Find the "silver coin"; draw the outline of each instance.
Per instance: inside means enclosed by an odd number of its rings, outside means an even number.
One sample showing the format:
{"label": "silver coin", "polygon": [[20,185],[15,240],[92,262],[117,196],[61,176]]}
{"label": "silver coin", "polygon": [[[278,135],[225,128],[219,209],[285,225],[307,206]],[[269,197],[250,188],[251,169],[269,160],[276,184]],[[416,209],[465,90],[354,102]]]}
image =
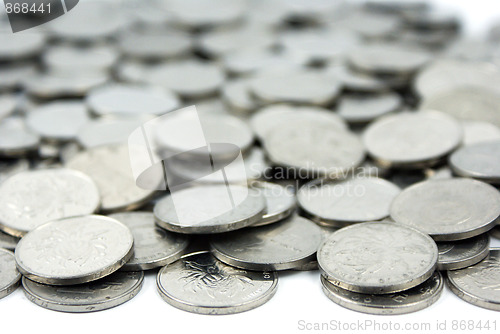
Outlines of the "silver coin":
{"label": "silver coin", "polygon": [[193,313],[217,315],[244,312],[262,305],[272,298],[277,289],[278,275],[274,272],[263,272],[247,271],[228,266],[216,259],[207,252],[199,252],[183,258],[172,264],[166,266],[159,271],[157,279],[157,285],[160,296],[168,303],[177,308]]}
{"label": "silver coin", "polygon": [[135,182],[132,172],[128,149],[126,145],[118,144],[120,145],[106,145],[93,148],[78,153],[65,163],[66,167],[81,171],[91,177],[98,187],[101,198],[101,210],[108,212],[124,210],[130,210],[139,207],[150,199],[154,195],[154,190],[144,189],[138,187]]}
{"label": "silver coin", "polygon": [[30,63],[13,63],[6,67],[0,67],[0,89],[3,90],[5,89],[8,90],[19,88],[36,75],[37,71],[37,67]]}
{"label": "silver coin", "polygon": [[390,182],[383,179],[375,178],[365,178],[355,177],[346,180],[338,181],[317,180],[309,182],[300,189],[297,195],[299,205],[306,215],[316,222],[326,225],[341,227],[360,222],[380,220],[389,216],[389,212],[390,206],[393,200],[400,192],[400,188]]}
{"label": "silver coin", "polygon": [[136,296],[142,287],[144,278],[144,272],[116,272],[111,275],[93,282],[69,286],[54,286],[42,284],[35,282],[23,277],[22,282],[25,294],[28,299],[34,303],[44,308],[60,312],[81,313],[92,312],[104,310],[123,304]]}
{"label": "silver coin", "polygon": [[189,35],[180,31],[172,30],[158,32],[154,31],[134,30],[129,30],[121,35],[119,41],[119,47],[122,53],[127,57],[148,60],[163,60],[168,58],[181,57],[187,55],[192,49],[192,42]]}
{"label": "silver coin", "polygon": [[489,183],[500,184],[500,140],[494,140],[496,141],[491,141],[479,143],[463,147],[459,149],[450,156],[449,163],[454,173],[461,176],[475,178]]}
{"label": "silver coin", "polygon": [[438,250],[434,241],[427,235],[415,229],[398,224],[385,222],[369,222],[354,225],[340,229],[323,242],[318,251],[318,261],[321,272],[330,282],[339,287],[350,291],[363,293],[386,294],[406,290],[421,284],[430,277],[436,268],[438,256]]}
{"label": "silver coin", "polygon": [[415,113],[407,112],[386,116],[369,125],[363,135],[363,141],[371,157],[379,163],[383,165],[399,167],[418,167],[431,165],[442,159],[460,145],[462,138],[462,129],[460,123],[448,115],[435,111],[420,111]]}
{"label": "silver coin", "polygon": [[92,112],[100,116],[107,115],[116,115],[131,116],[145,114],[161,115],[167,112],[174,110],[180,106],[179,98],[175,94],[169,90],[158,87],[151,87],[138,85],[124,84],[114,84],[100,87],[93,90],[87,95],[86,104]]}
{"label": "silver coin", "polygon": [[107,82],[108,78],[107,74],[99,72],[69,73],[67,72],[46,72],[48,73],[39,74],[26,82],[25,85],[26,92],[31,96],[40,99],[51,99],[74,98],[83,98],[90,90]]}
{"label": "silver coin", "polygon": [[23,275],[31,280],[44,284],[63,285],[72,285],[94,281],[111,274],[123,266],[133,255],[133,236],[129,229],[123,224],[114,219],[97,215],[86,215],[54,220],[40,226],[23,237],[16,247],[15,255],[18,269]]}
{"label": "silver coin", "polygon": [[500,214],[500,192],[492,186],[479,181],[462,178],[453,178],[449,179],[438,179],[421,182],[407,188],[396,197],[391,206],[391,217],[398,223],[414,227],[428,234],[438,241],[449,241],[465,239],[487,232],[495,225]]}
{"label": "silver coin", "polygon": [[18,102],[15,96],[14,95],[4,94],[0,94],[0,121],[6,117],[10,116],[18,106]]}
{"label": "silver coin", "polygon": [[365,151],[360,139],[353,133],[347,130],[342,130],[334,128],[329,124],[319,120],[310,119],[306,120],[298,120],[287,122],[276,128],[265,138],[264,145],[269,159],[274,165],[288,167],[297,170],[303,178],[318,175],[327,175],[333,177],[343,176],[352,169],[360,165],[365,157]]}
{"label": "silver coin", "polygon": [[364,313],[382,315],[390,315],[405,314],[421,310],[430,306],[438,300],[443,290],[444,284],[444,280],[439,272],[435,271],[433,275],[424,282],[417,286],[404,291],[388,294],[366,294],[357,292],[353,292],[336,286],[322,276],[321,280],[323,291],[327,297],[337,304],[348,309]]}
{"label": "silver coin", "polygon": [[322,238],[320,228],[312,222],[299,216],[293,216],[283,221],[273,224],[235,232],[219,236],[211,242],[212,254],[221,261],[235,267],[251,270],[285,270],[300,267],[315,259],[317,250]]}
{"label": "silver coin", "polygon": [[467,146],[470,145],[482,142],[493,141],[497,140],[500,141],[500,127],[485,121],[477,121],[463,120],[461,122],[464,132],[463,145]]}
{"label": "silver coin", "polygon": [[227,103],[232,109],[246,113],[255,110],[259,104],[255,100],[250,94],[249,83],[251,79],[244,78],[226,82],[222,88],[221,92],[221,96],[225,103]]}
{"label": "silver coin", "polygon": [[294,192],[287,187],[281,186],[281,185],[268,182],[259,181],[252,183],[252,187],[260,191],[264,195],[266,202],[266,212],[262,217],[260,221],[251,226],[261,226],[270,224],[284,219],[290,216],[295,211],[296,205],[295,196]]}
{"label": "silver coin", "polygon": [[67,141],[75,139],[80,128],[90,120],[86,107],[81,101],[74,100],[72,101],[58,101],[42,105],[29,112],[26,118],[26,124],[31,130],[45,139],[55,141]]}
{"label": "silver coin", "polygon": [[303,59],[285,51],[278,52],[268,49],[263,49],[259,48],[255,49],[249,49],[247,47],[233,51],[225,55],[223,59],[224,68],[230,73],[245,78],[245,77],[253,74],[258,76],[262,72],[268,70],[284,70],[293,71],[298,70],[305,65],[307,59]]}
{"label": "silver coin", "polygon": [[182,0],[169,0],[162,3],[162,10],[172,13],[172,22],[184,28],[190,28],[194,29],[198,28],[216,27],[220,25],[225,25],[238,22],[244,16],[246,7],[244,1],[240,0],[196,0],[187,2]]}
{"label": "silver coin", "polygon": [[35,152],[38,148],[40,141],[40,137],[31,131],[26,127],[24,119],[16,116],[12,116],[2,120],[0,124],[0,156],[7,157],[22,157]]}
{"label": "silver coin", "polygon": [[266,209],[264,196],[257,191],[244,186],[223,184],[221,185],[203,185],[179,190],[162,198],[155,204],[154,211],[156,222],[159,226],[173,232],[193,234],[208,233],[220,233],[234,230],[249,226],[259,221]]}
{"label": "silver coin", "polygon": [[103,71],[105,72],[110,70],[117,62],[119,58],[119,54],[117,50],[109,46],[105,46],[77,47],[63,44],[58,46],[52,47],[46,50],[42,57],[42,61],[49,71],[59,72],[58,71],[64,72]]}
{"label": "silver coin", "polygon": [[[348,29],[353,31],[368,39],[385,39],[398,31],[399,31],[400,21],[397,17],[393,17],[386,15],[379,15],[372,12],[364,11],[355,11],[352,13],[348,14],[341,18],[340,23],[340,28]],[[333,25],[335,28],[335,21]]]}
{"label": "silver coin", "polygon": [[395,111],[401,107],[402,101],[398,94],[392,93],[380,93],[380,94],[364,96],[351,95],[346,95],[339,100],[337,113],[349,123],[366,123],[385,115]]}
{"label": "silver coin", "polygon": [[482,261],[470,267],[457,270],[452,270],[447,272],[447,282],[450,290],[462,299],[477,306],[497,311],[500,311],[500,294],[498,288],[500,273],[500,248],[491,248],[488,256]]}
{"label": "silver coin", "polygon": [[147,270],[167,265],[179,259],[184,253],[188,245],[188,240],[185,236],[168,232],[156,226],[153,213],[148,212],[125,212],[109,215],[109,217],[118,220],[129,228],[134,238],[134,256],[120,269],[127,271],[136,271]]}
{"label": "silver coin", "polygon": [[20,239],[4,233],[0,231],[0,248],[2,248],[13,251],[17,245]]}
{"label": "silver coin", "polygon": [[100,199],[99,192],[95,183],[86,175],[77,171],[63,168],[54,168],[20,172],[0,184],[0,229],[14,236],[21,237],[28,232],[49,221],[72,216],[90,214],[98,210]]}
{"label": "silver coin", "polygon": [[449,242],[438,242],[437,244],[439,253],[437,269],[440,270],[453,270],[465,268],[475,264],[484,259],[489,253],[489,246],[490,240],[487,233],[475,237],[457,241]]}
{"label": "silver coin", "polygon": [[25,32],[16,34],[8,33],[2,33],[2,42],[0,46],[0,61],[9,61],[18,60],[35,56],[41,52],[45,44],[46,38],[44,34],[33,32],[28,33]]}
{"label": "silver coin", "polygon": [[17,269],[14,254],[10,251],[0,248],[0,299],[5,297],[10,294],[16,290],[20,283],[21,275]]}

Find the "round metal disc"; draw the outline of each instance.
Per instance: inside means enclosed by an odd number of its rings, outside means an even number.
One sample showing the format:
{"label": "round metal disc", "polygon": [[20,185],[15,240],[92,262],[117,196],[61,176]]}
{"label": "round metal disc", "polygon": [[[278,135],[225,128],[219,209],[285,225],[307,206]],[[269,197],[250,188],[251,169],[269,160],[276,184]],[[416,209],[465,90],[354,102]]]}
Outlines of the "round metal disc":
{"label": "round metal disc", "polygon": [[428,307],[438,300],[441,295],[444,285],[444,281],[441,274],[436,270],[431,277],[421,284],[407,290],[390,294],[366,294],[354,292],[337,287],[322,276],[321,280],[323,291],[327,297],[337,304],[348,309],[364,313],[380,315],[390,315],[405,314],[418,311]]}
{"label": "round metal disc", "polygon": [[300,267],[315,259],[316,253],[322,238],[321,229],[312,222],[299,216],[292,216],[286,220],[273,224],[235,232],[228,234],[222,235],[213,240],[211,244],[212,254],[223,262],[236,267],[251,270],[284,270]]}
{"label": "round metal disc", "polygon": [[157,284],[160,295],[166,302],[177,308],[194,313],[215,315],[239,313],[258,307],[270,300],[276,291],[278,280],[277,272],[265,272],[247,271],[229,266],[219,261],[207,252],[199,252],[183,258],[172,264],[166,266],[159,271],[157,279]]}
{"label": "round metal disc", "polygon": [[44,308],[56,311],[74,313],[84,313],[105,310],[123,304],[136,296],[142,287],[144,276],[144,272],[116,272],[111,275],[93,282],[69,286],[54,286],[42,284],[35,282],[23,277],[22,282],[25,294],[28,299],[34,303]]}
{"label": "round metal disc", "polygon": [[94,281],[110,274],[122,267],[133,256],[133,236],[129,229],[117,220],[102,216],[94,215],[73,217],[51,221],[35,229],[22,238],[16,248],[15,256],[19,271],[26,277],[34,281],[45,284],[62,285],[72,285]]}
{"label": "round metal disc", "polygon": [[449,159],[449,163],[453,171],[458,175],[466,177],[470,177],[490,183],[500,184],[500,140],[484,142],[462,147],[452,154]]}
{"label": "round metal disc", "polygon": [[430,277],[436,268],[438,256],[438,250],[434,241],[427,235],[415,229],[394,223],[382,222],[366,222],[343,228],[335,232],[323,242],[318,251],[318,261],[321,272],[330,282],[339,287],[355,292],[374,294],[386,294],[406,290],[421,284]]}
{"label": "round metal disc", "polygon": [[153,213],[147,212],[124,212],[110,215],[108,217],[118,220],[129,228],[134,238],[134,256],[120,269],[126,271],[136,271],[147,270],[167,265],[179,259],[185,252],[189,242],[185,236],[169,232],[156,226]]}
{"label": "round metal disc", "polygon": [[262,217],[260,221],[251,226],[261,226],[270,224],[284,219],[290,216],[295,211],[296,207],[295,195],[289,188],[276,184],[268,182],[258,181],[252,184],[252,188],[259,190],[264,195],[266,202],[266,212]]}
{"label": "round metal disc", "polygon": [[410,226],[429,234],[437,241],[445,241],[466,239],[486,232],[496,225],[496,221],[500,214],[500,192],[492,186],[479,181],[461,178],[453,178],[449,179],[438,179],[421,182],[407,188],[398,195],[394,200],[391,207],[391,218],[398,223]]}
{"label": "round metal disc", "polygon": [[457,241],[447,242],[438,242],[437,244],[439,253],[437,270],[453,270],[465,268],[475,264],[484,259],[489,253],[489,248],[490,240],[489,235],[487,233],[471,238]]}
{"label": "round metal disc", "polygon": [[341,98],[339,102],[337,111],[340,116],[350,123],[367,123],[377,118],[395,111],[402,106],[402,102],[401,97],[394,93],[380,93],[380,94],[364,96],[364,95],[359,96],[355,95],[351,96],[347,95]]}
{"label": "round metal disc", "polygon": [[16,290],[20,283],[21,275],[16,267],[16,263],[14,254],[10,251],[0,248],[0,299],[5,297],[10,294]]}
{"label": "round metal disc", "polygon": [[26,128],[24,119],[19,117],[9,117],[2,120],[0,124],[0,156],[7,157],[22,157],[34,152],[37,150],[40,143],[40,137]]}
{"label": "round metal disc", "polygon": [[2,248],[13,251],[17,245],[20,239],[2,232],[0,230],[0,248]]}

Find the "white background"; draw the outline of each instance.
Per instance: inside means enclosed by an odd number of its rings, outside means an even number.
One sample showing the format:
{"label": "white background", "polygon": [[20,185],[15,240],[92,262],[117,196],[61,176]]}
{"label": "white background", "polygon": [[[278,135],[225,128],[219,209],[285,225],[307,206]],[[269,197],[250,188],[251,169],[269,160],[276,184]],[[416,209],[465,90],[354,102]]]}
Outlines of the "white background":
{"label": "white background", "polygon": [[[452,329],[452,321],[457,320],[491,322],[496,321],[496,329],[480,331],[486,333],[500,332],[500,313],[480,308],[467,303],[457,297],[446,287],[440,299],[432,306],[426,309],[412,314],[397,316],[377,316],[367,315],[345,309],[331,302],[322,292],[318,271],[306,272],[285,272],[281,274],[276,295],[266,304],[256,309],[236,315],[216,316],[209,316],[193,314],[176,309],[163,301],[157,293],[155,280],[156,270],[146,275],[145,283],[140,293],[132,300],[113,309],[89,314],[69,314],[51,311],[37,306],[26,299],[21,289],[0,301],[0,334],[16,332],[27,333],[144,333],[148,332],[171,333],[243,333],[302,332],[300,324],[327,323],[333,321],[356,324],[370,320],[375,322],[380,326],[401,326],[399,332],[412,333],[426,332],[417,328],[427,324],[431,327],[429,333],[456,333],[461,331]],[[463,17],[468,34],[476,35],[484,32],[494,19],[500,19],[500,2],[496,0],[438,0],[439,5],[452,8]],[[330,328],[328,332],[375,332],[376,327],[369,327],[358,331],[354,330],[343,331]],[[417,326],[415,331],[402,330],[406,325]],[[446,328],[437,329],[437,321],[446,323]],[[492,246],[500,246],[500,240],[492,240]]]}

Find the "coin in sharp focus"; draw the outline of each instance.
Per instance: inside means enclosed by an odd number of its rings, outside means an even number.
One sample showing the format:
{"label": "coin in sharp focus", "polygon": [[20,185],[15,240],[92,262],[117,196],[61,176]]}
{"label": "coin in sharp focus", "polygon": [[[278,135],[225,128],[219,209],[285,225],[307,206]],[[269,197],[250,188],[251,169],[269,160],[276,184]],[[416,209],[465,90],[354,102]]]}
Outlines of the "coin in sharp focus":
{"label": "coin in sharp focus", "polygon": [[383,179],[372,177],[367,178],[356,177],[338,181],[321,179],[312,181],[302,187],[299,191],[297,197],[299,205],[306,215],[312,220],[323,225],[341,227],[360,222],[380,220],[389,216],[389,212],[390,206],[393,200],[400,192],[400,188],[394,184]]}
{"label": "coin in sharp focus", "polygon": [[463,145],[466,146],[471,145],[482,142],[500,140],[500,127],[485,121],[478,121],[463,120],[461,123],[463,127],[464,132],[464,136]]}
{"label": "coin in sharp focus", "polygon": [[0,230],[0,248],[2,248],[13,251],[17,245],[20,239],[2,232]]}
{"label": "coin in sharp focus", "polygon": [[353,292],[336,286],[322,276],[321,280],[323,291],[327,297],[337,304],[348,309],[364,313],[382,315],[390,315],[405,314],[418,311],[430,306],[439,299],[443,290],[444,282],[442,275],[436,270],[433,275],[424,282],[410,289],[399,292],[388,294],[366,294],[357,292]]}
{"label": "coin in sharp focus", "polygon": [[464,177],[470,177],[490,183],[496,184],[500,184],[500,140],[483,142],[463,147],[454,152],[449,158],[449,163],[454,173]]}
{"label": "coin in sharp focus", "polygon": [[435,111],[419,111],[417,112],[404,112],[383,117],[368,126],[363,135],[363,140],[368,152],[374,160],[382,165],[397,167],[418,168],[435,164],[445,157],[460,145],[463,137],[461,125],[457,120],[443,113]]}
{"label": "coin in sharp focus", "polygon": [[276,272],[267,272],[247,271],[229,266],[217,260],[208,252],[199,252],[183,258],[172,264],[166,266],[159,271],[157,278],[157,285],[160,296],[168,303],[177,308],[193,313],[217,315],[238,313],[250,310],[262,305],[271,299],[277,290],[278,276]]}
{"label": "coin in sharp focus", "polygon": [[28,129],[25,124],[24,118],[17,116],[12,116],[2,120],[0,124],[0,156],[7,157],[22,157],[32,153],[36,152],[40,143],[40,137]]}
{"label": "coin in sharp focus", "polygon": [[86,215],[54,220],[40,226],[25,235],[17,245],[15,253],[18,270],[25,276],[34,281],[45,284],[62,285],[71,285],[90,282],[109,275],[123,266],[133,255],[133,237],[128,227],[114,219],[97,215]]}
{"label": "coin in sharp focus", "polygon": [[32,110],[27,114],[26,123],[29,128],[43,138],[50,141],[67,141],[75,139],[80,127],[90,120],[86,107],[81,101],[74,100],[72,101],[58,101],[42,105]]}
{"label": "coin in sharp focus", "polygon": [[325,74],[320,72],[300,70],[280,70],[274,71],[270,70],[258,75],[251,81],[250,88],[251,90],[259,100],[265,103],[277,103],[279,102],[297,104],[304,104],[322,106],[326,106],[332,103],[336,98],[340,91],[340,85],[338,81]]}
{"label": "coin in sharp focus", "polygon": [[252,225],[260,220],[266,209],[265,197],[259,192],[246,186],[221,184],[219,185],[202,185],[175,191],[159,200],[155,205],[154,212],[157,224],[161,227],[173,232],[193,234],[208,233],[218,233],[230,231]]}
{"label": "coin in sharp focus", "polygon": [[[132,172],[127,145],[117,144],[119,145],[106,145],[100,146],[83,151],[76,154],[65,163],[66,167],[81,171],[91,177],[98,187],[101,198],[101,210],[107,212],[126,210],[130,210],[139,207],[150,199],[154,195],[154,190],[140,188],[136,184]],[[162,180],[158,180],[158,185],[161,181]]]}
{"label": "coin in sharp focus", "polygon": [[430,235],[436,241],[451,241],[469,238],[486,232],[495,226],[500,215],[500,192],[491,185],[476,180],[461,178],[451,178],[449,179],[439,179],[420,182],[405,189],[396,197],[392,203],[390,211],[392,219],[398,223],[416,228]]}
{"label": "coin in sharp focus", "polygon": [[180,258],[184,253],[188,245],[188,239],[183,235],[172,233],[160,228],[155,225],[154,215],[149,212],[125,212],[108,215],[109,217],[118,220],[129,228],[134,238],[134,256],[120,269],[126,271],[138,271],[151,269],[164,266],[173,262]]}
{"label": "coin in sharp focus", "polygon": [[488,256],[480,262],[472,266],[463,269],[447,271],[447,282],[449,287],[457,296],[466,301],[477,306],[497,311],[500,311],[500,294],[499,290],[500,272],[500,248],[491,248]]}
{"label": "coin in sharp focus", "polygon": [[180,106],[179,98],[170,90],[159,87],[129,84],[112,84],[96,88],[89,92],[86,99],[86,104],[92,112],[100,116],[111,115],[131,116],[145,114],[161,115],[173,110]]}
{"label": "coin in sharp focus", "polygon": [[100,199],[99,192],[95,183],[86,175],[78,171],[64,168],[51,168],[17,173],[5,181],[0,186],[0,229],[9,234],[19,237],[48,221],[71,216],[90,214],[98,210]]}
{"label": "coin in sharp focus", "polygon": [[252,187],[259,190],[264,195],[266,202],[266,212],[260,221],[251,226],[261,226],[271,224],[289,217],[295,210],[296,206],[295,196],[293,191],[287,187],[281,186],[282,185],[261,181],[252,183]]}
{"label": "coin in sharp focus", "polygon": [[484,259],[489,254],[489,244],[490,242],[489,235],[486,233],[475,237],[457,241],[447,242],[438,242],[437,244],[439,253],[437,269],[440,270],[453,270],[465,268],[475,264]]}
{"label": "coin in sharp focus", "polygon": [[218,236],[211,242],[212,254],[221,261],[235,267],[251,270],[286,270],[301,267],[315,259],[317,249],[322,239],[321,230],[316,224],[299,216],[295,215],[285,220],[269,225],[234,232]]}
{"label": "coin in sharp focus", "polygon": [[306,120],[294,120],[275,128],[273,132],[265,137],[264,146],[270,161],[275,165],[295,169],[301,178],[305,178],[319,175],[324,176],[336,177],[344,175],[361,164],[365,157],[364,147],[358,136],[347,130],[335,129],[328,123],[310,118]]}
{"label": "coin in sharp focus", "polygon": [[16,263],[14,254],[10,251],[0,248],[0,299],[5,297],[15,291],[20,284],[21,274],[16,267]]}
{"label": "coin in sharp focus", "polygon": [[337,111],[340,116],[350,123],[367,123],[377,118],[393,112],[402,106],[402,100],[400,96],[394,93],[379,93],[381,94],[369,95],[346,95],[341,98],[339,102]]}
{"label": "coin in sharp focus", "polygon": [[421,284],[430,277],[436,268],[438,256],[438,250],[434,241],[427,235],[415,229],[399,224],[384,222],[366,222],[343,228],[335,232],[323,242],[318,251],[318,261],[321,272],[332,284],[350,291],[363,293],[386,294],[406,290]]}
{"label": "coin in sharp focus", "polygon": [[35,282],[23,277],[22,283],[26,297],[35,304],[44,308],[56,311],[74,313],[82,313],[99,311],[108,309],[123,304],[136,296],[142,287],[144,278],[144,272],[117,272],[93,282],[69,286],[55,286],[42,284]]}

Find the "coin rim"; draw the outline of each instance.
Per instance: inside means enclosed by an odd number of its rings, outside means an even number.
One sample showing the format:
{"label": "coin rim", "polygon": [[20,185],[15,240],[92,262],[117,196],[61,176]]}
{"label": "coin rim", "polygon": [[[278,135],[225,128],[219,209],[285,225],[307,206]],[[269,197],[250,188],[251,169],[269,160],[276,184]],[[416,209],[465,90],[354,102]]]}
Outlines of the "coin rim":
{"label": "coin rim", "polygon": [[[16,271],[19,271],[18,272],[15,278],[5,286],[1,287],[0,288],[0,299],[4,298],[12,293],[19,287],[21,278],[22,276],[16,265]],[[9,250],[2,248],[0,248],[0,252],[3,252],[10,255],[14,258],[14,262],[15,260],[15,256],[13,252]]]}

